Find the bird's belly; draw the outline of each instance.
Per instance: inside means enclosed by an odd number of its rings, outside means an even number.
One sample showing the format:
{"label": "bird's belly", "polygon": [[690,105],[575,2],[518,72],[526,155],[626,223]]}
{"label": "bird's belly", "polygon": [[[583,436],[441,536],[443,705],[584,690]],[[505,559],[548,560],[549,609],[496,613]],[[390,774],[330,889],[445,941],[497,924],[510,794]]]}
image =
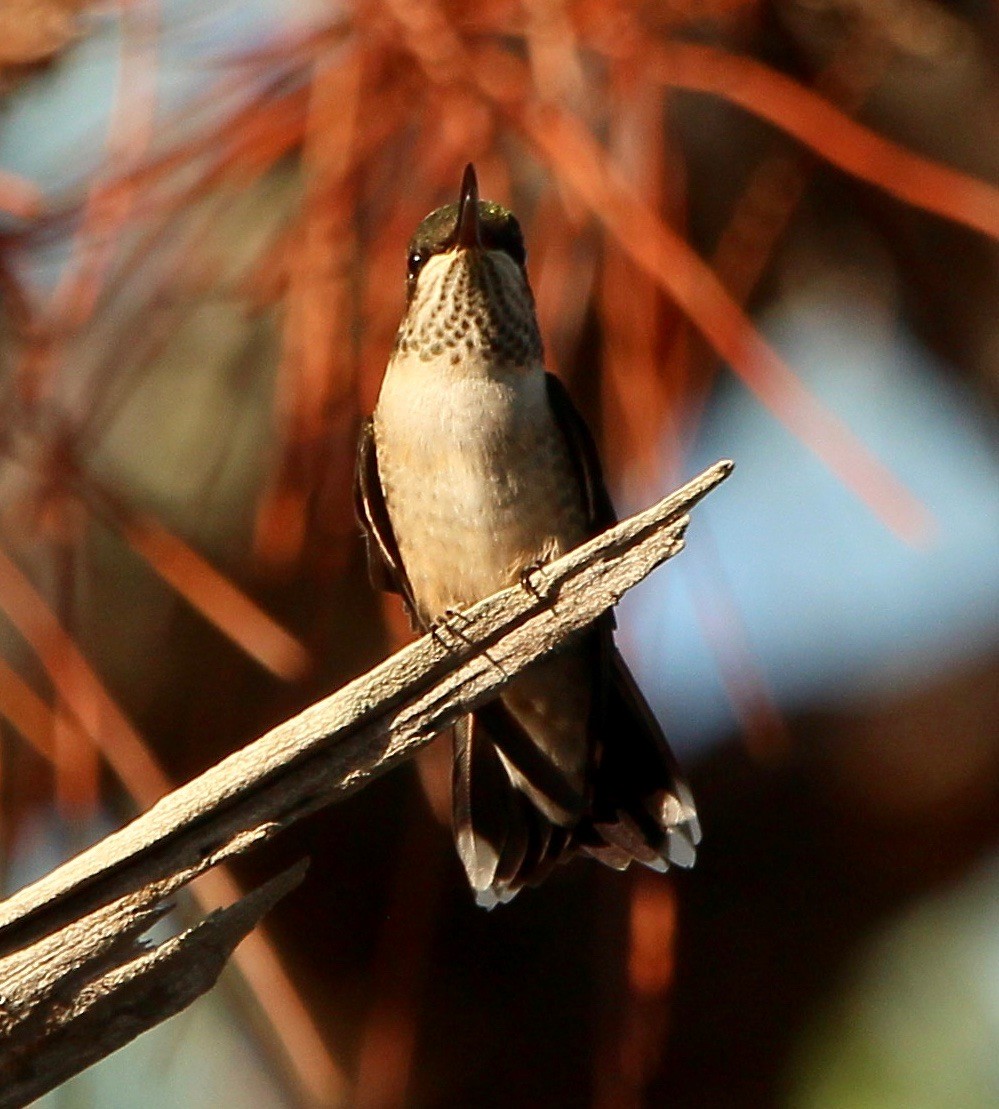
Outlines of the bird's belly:
{"label": "bird's belly", "polygon": [[565,547],[563,529],[540,499],[514,506],[491,494],[490,485],[470,465],[465,473],[452,463],[446,475],[426,469],[417,496],[390,498],[390,512],[404,564],[420,606],[432,619],[449,608],[467,605],[516,581],[521,569]]}
{"label": "bird's belly", "polygon": [[508,388],[480,380],[421,390],[421,403],[401,411],[383,391],[375,421],[380,476],[400,553],[422,617],[433,620],[452,608],[466,606],[516,581],[525,567],[568,550],[585,537],[581,500],[564,446],[541,395],[525,384]]}

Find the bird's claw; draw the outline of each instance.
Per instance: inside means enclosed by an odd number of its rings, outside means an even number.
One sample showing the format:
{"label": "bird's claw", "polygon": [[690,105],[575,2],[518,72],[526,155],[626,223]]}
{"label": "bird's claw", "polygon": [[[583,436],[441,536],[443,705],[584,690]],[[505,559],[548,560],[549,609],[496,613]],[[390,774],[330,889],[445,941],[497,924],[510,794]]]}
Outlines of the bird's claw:
{"label": "bird's claw", "polygon": [[452,636],[460,642],[467,644],[469,640],[462,634],[462,628],[468,625],[469,619],[461,609],[448,608],[430,624],[429,632],[436,642],[446,650],[450,649],[451,644],[448,637]]}
{"label": "bird's claw", "polygon": [[519,574],[519,583],[521,587],[537,601],[541,602],[544,598],[541,590],[534,580],[534,575],[541,570],[542,570],[546,563],[544,560],[539,560],[523,568]]}

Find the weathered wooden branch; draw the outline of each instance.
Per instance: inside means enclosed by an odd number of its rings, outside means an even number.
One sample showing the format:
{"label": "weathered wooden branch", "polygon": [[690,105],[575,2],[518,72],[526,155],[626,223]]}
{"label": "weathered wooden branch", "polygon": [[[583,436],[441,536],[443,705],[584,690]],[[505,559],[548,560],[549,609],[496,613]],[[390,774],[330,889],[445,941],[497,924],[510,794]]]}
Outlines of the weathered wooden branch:
{"label": "weathered wooden branch", "polygon": [[525,583],[493,595],[396,654],[365,675],[282,724],[169,795],[131,823],[0,904],[0,1107],[22,1105],[183,1007],[211,986],[234,945],[301,875],[291,871],[159,947],[144,947],[139,937],[163,912],[165,900],[198,874],[370,781],[413,753],[461,715],[489,699],[520,670],[605,612],[654,568],[681,550],[690,508],[729,475],[731,463],[719,462],[657,505],[622,522],[551,564],[533,570]]}
{"label": "weathered wooden branch", "polygon": [[21,1106],[38,1097],[182,1009],[213,986],[234,949],[278,899],[297,885],[305,873],[304,862],[284,872],[226,908],[217,910],[195,926],[152,948],[139,937],[168,912],[170,895],[201,872],[265,839],[269,828],[260,834],[239,838],[197,867],[186,869],[118,899],[4,959],[0,965],[0,1108]]}

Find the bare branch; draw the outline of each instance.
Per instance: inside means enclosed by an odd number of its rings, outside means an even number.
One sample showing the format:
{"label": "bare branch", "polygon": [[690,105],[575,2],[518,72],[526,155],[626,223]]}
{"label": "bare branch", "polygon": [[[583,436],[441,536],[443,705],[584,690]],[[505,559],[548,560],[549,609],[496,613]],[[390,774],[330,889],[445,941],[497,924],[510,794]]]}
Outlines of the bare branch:
{"label": "bare branch", "polygon": [[[190,871],[122,898],[1,961],[4,1000],[0,1020],[0,1109],[25,1105],[183,1009],[213,986],[235,947],[277,901],[300,882],[307,868],[303,862],[280,874],[227,908],[216,910],[197,925],[157,946],[149,947],[138,937],[170,909],[162,896],[194,876]],[[246,839],[226,855],[237,853],[253,845]]]}
{"label": "bare branch", "polygon": [[0,905],[0,969],[0,1109],[51,1087],[179,1009],[210,987],[236,942],[301,873],[282,876],[157,949],[143,949],[138,938],[163,911],[163,901],[197,874],[361,786],[412,754],[461,715],[488,700],[517,673],[571,635],[584,629],[657,566],[682,550],[689,509],[730,474],[732,463],[719,462],[657,505],[622,522],[554,562],[533,571],[525,583],[497,593],[402,650],[365,675],[277,727],[163,799],[132,822]]}

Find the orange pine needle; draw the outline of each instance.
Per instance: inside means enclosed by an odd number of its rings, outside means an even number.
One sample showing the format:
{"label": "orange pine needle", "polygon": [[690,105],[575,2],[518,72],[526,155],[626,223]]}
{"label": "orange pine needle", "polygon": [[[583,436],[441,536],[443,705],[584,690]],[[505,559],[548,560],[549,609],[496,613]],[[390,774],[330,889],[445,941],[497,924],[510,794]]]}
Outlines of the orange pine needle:
{"label": "orange pine needle", "polygon": [[0,169],[0,211],[23,220],[30,220],[38,217],[43,211],[44,203],[41,191],[33,182],[9,171]]}
{"label": "orange pine needle", "polygon": [[665,993],[671,985],[675,970],[675,947],[678,922],[678,910],[675,892],[672,886],[657,876],[644,873],[636,873],[632,889],[630,920],[630,936],[628,976],[630,986],[639,996],[656,996]]}
{"label": "orange pine needle", "polygon": [[297,679],[310,668],[310,658],[305,648],[224,575],[195,550],[152,517],[129,513],[116,516],[115,523],[133,550],[146,560],[157,573],[207,619],[244,651],[277,676],[285,680]]}
{"label": "orange pine needle", "polygon": [[[67,681],[65,668],[47,671],[58,695],[136,803],[147,809],[172,789],[172,784],[146,745],[29,579],[5,552],[0,549],[0,609],[44,665],[53,651],[72,662],[73,681]],[[341,1102],[346,1083],[319,1034],[313,1021],[284,970],[269,938],[260,927],[237,948],[234,959],[267,1017],[270,1026],[294,1067],[295,1073],[312,1104],[336,1104]],[[204,874],[192,890],[195,900],[207,911],[232,902],[240,896],[239,886],[224,867]]]}
{"label": "orange pine needle", "polygon": [[344,460],[333,448],[332,422],[346,412],[352,416],[356,366],[351,321],[351,273],[355,258],[354,199],[345,182],[356,142],[363,67],[357,50],[337,65],[317,64],[311,85],[303,153],[308,182],[302,231],[290,244],[283,352],[277,389],[285,453],[258,513],[255,547],[257,554],[271,563],[289,563],[299,556],[306,537],[308,508],[312,495],[336,461],[338,470],[329,474],[328,488],[343,492],[342,503],[331,507],[331,515],[341,521],[350,517],[348,501],[353,457]]}
{"label": "orange pine needle", "polygon": [[[581,236],[582,227],[573,223],[560,200],[557,190],[552,187],[540,200],[527,237],[531,245],[529,264],[540,330],[544,339],[549,368],[559,373],[562,360],[574,347],[582,330],[595,284],[597,269],[597,255],[594,236]],[[571,367],[565,366],[562,372],[567,375]]]}
{"label": "orange pine needle", "polygon": [[[781,136],[750,174],[711,255],[710,264],[736,301],[745,305],[762,278],[806,190],[816,161],[803,150],[790,150]],[[861,107],[883,73],[886,62],[883,44],[864,22],[850,31],[817,77],[814,87],[824,95],[832,97],[840,109],[851,113]],[[698,376],[684,392],[686,423],[695,427],[717,370],[717,363],[696,357]]]}
{"label": "orange pine needle", "polygon": [[4,659],[0,657],[0,713],[35,750],[49,762],[54,758],[54,741],[55,715],[51,708]]}
{"label": "orange pine needle", "polygon": [[999,239],[999,190],[988,183],[921,156],[870,130],[801,84],[752,59],[707,46],[675,42],[668,45],[653,45],[643,52],[643,65],[649,76],[670,86],[720,96],[778,127],[839,168],[882,189],[905,202]]}
{"label": "orange pine needle", "polygon": [[[604,344],[602,362],[603,411],[605,423],[617,430],[607,443],[610,470],[640,487],[656,486],[660,468],[660,444],[670,415],[663,362],[663,340],[676,310],[664,297],[656,282],[613,242],[605,248],[600,285],[601,333]],[[662,94],[653,87],[636,87],[628,74],[621,74],[612,93],[608,138],[613,160],[634,189],[655,212],[663,209],[666,196]]]}
{"label": "orange pine needle", "polygon": [[840,419],[826,409],[810,392],[760,334],[711,269],[680,235],[657,218],[620,180],[593,137],[569,114],[535,104],[517,107],[506,105],[558,175],[577,192],[628,255],[660,284],[763,405],[826,464],[831,471],[894,533],[909,544],[924,543],[936,527],[928,510]]}

